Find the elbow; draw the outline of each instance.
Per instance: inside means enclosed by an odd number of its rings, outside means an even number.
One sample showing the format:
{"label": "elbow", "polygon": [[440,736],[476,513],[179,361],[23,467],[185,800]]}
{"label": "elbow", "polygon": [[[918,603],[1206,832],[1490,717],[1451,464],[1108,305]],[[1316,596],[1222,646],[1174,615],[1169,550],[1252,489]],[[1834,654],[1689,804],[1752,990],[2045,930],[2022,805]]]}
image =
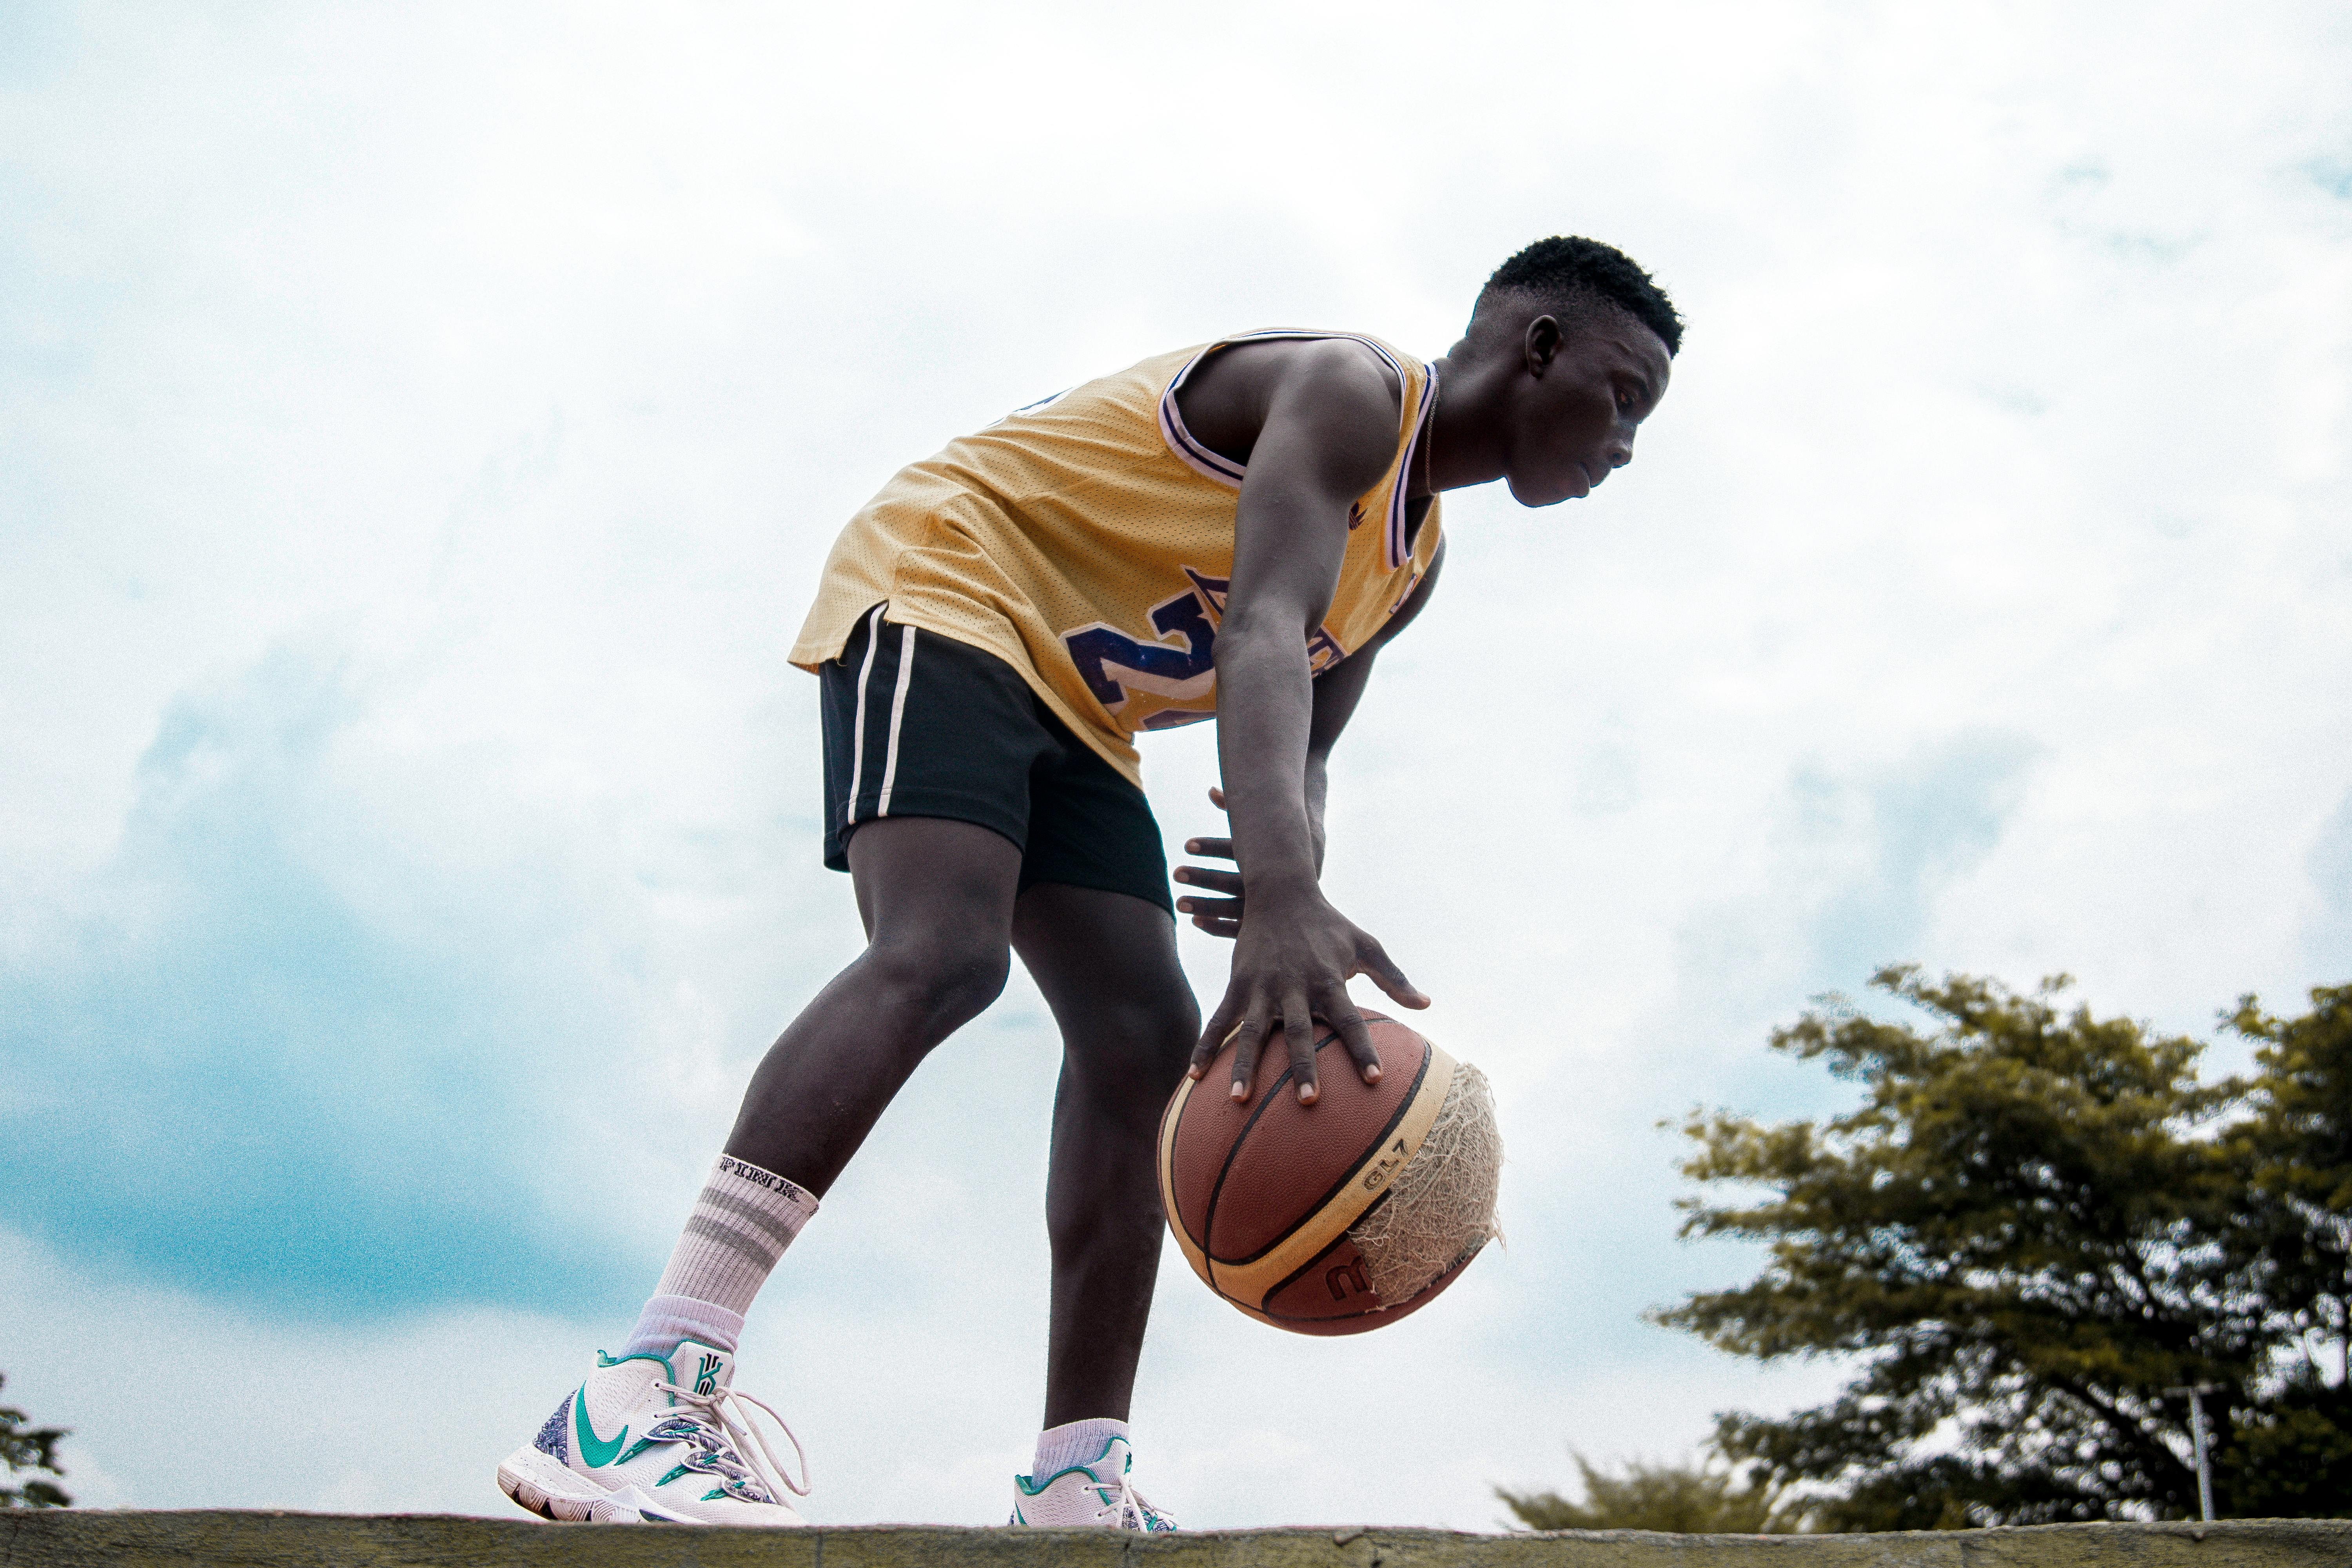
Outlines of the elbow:
{"label": "elbow", "polygon": [[1303,622],[1295,616],[1260,612],[1229,615],[1219,626],[1214,654],[1221,668],[1230,660],[1289,656],[1304,660],[1308,634]]}

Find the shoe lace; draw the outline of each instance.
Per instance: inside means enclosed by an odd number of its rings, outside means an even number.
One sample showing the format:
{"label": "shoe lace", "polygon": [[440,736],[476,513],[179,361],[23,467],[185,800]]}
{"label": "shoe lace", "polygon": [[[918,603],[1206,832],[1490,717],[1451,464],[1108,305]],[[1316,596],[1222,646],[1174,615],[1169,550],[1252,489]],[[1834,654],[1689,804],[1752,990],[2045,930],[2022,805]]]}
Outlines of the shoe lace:
{"label": "shoe lace", "polygon": [[[783,1418],[766,1402],[728,1385],[719,1385],[708,1394],[658,1380],[652,1386],[673,1396],[677,1405],[690,1412],[694,1417],[723,1434],[737,1455],[771,1490],[784,1489],[803,1498],[810,1494],[809,1465],[804,1448]],[[785,1472],[751,1412],[751,1407],[765,1413],[790,1442],[797,1458],[801,1479],[796,1483]],[[740,1424],[730,1410],[731,1405],[742,1413]]]}
{"label": "shoe lace", "polygon": [[1108,1487],[1101,1488],[1098,1493],[1105,1500],[1105,1506],[1096,1510],[1094,1517],[1098,1521],[1116,1512],[1118,1527],[1150,1531],[1152,1519],[1167,1520],[1167,1516],[1154,1507],[1136,1489],[1126,1473],[1122,1472],[1118,1480],[1115,1500]]}

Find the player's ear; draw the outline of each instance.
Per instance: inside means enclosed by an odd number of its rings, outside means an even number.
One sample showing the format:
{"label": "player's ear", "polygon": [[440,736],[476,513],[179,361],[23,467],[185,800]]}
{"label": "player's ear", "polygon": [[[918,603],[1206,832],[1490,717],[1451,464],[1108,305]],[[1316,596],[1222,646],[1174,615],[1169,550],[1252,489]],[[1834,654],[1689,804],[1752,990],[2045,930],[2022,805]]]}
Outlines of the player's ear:
{"label": "player's ear", "polygon": [[1526,368],[1532,378],[1541,379],[1557,355],[1565,335],[1560,324],[1553,315],[1544,314],[1537,317],[1526,327],[1523,342]]}

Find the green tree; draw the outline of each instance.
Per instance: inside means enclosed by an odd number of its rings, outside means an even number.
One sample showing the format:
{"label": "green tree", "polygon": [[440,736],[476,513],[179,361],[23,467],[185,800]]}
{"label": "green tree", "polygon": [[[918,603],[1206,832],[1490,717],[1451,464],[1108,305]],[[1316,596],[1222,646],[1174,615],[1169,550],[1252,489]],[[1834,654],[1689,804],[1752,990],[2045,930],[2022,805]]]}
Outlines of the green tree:
{"label": "green tree", "polygon": [[2231,1511],[2245,1514],[2321,1514],[2352,1512],[2352,986],[2314,988],[2311,1013],[2285,1020],[2264,1014],[2254,997],[2245,997],[2231,1022],[2241,1034],[2260,1043],[2247,1119],[2231,1130],[2230,1143],[2251,1201],[2232,1244],[2269,1312],[2275,1350],[2266,1396],[2241,1415],[2232,1441],[2219,1455],[2219,1487]]}
{"label": "green tree", "polygon": [[1882,971],[1873,984],[1935,1018],[1932,1033],[1832,1005],[1774,1034],[1770,1045],[1860,1085],[1860,1108],[1825,1121],[1768,1125],[1723,1114],[1694,1117],[1686,1128],[1700,1150],[1683,1168],[1695,1180],[1763,1189],[1750,1204],[1685,1200],[1685,1236],[1738,1237],[1768,1245],[1768,1267],[1745,1287],[1696,1295],[1656,1318],[1748,1356],[1840,1353],[1860,1357],[1860,1372],[1832,1402],[1780,1418],[1732,1412],[1720,1417],[1717,1443],[1733,1462],[1755,1462],[1774,1484],[1822,1483],[1838,1494],[1816,1505],[1816,1522],[1828,1529],[1895,1529],[2195,1513],[2197,1494],[2178,1384],[2222,1384],[2208,1409],[2224,1455],[2242,1454],[2241,1413],[2260,1424],[2278,1329],[2242,1238],[2250,1201],[2243,1149],[2213,1132],[2247,1087],[2198,1079],[2199,1043],[2056,1005],[2063,976],[2028,996],[1964,975],[1932,984],[1901,966]]}
{"label": "green tree", "polygon": [[1690,1533],[1786,1533],[1801,1527],[1801,1511],[1783,1506],[1777,1488],[1752,1484],[1735,1468],[1720,1466],[1627,1464],[1622,1476],[1598,1470],[1582,1454],[1571,1455],[1582,1481],[1585,1501],[1571,1501],[1555,1491],[1519,1494],[1499,1487],[1496,1491],[1520,1523],[1532,1530],[1643,1530]]}
{"label": "green tree", "polygon": [[[55,1446],[68,1434],[60,1428],[28,1428],[24,1411],[0,1406],[0,1459],[10,1475],[30,1470],[61,1476],[65,1473],[55,1462]],[[16,1507],[37,1508],[70,1506],[71,1499],[53,1483],[36,1478],[19,1486],[0,1486],[0,1508]],[[5,1375],[0,1375],[0,1384],[5,1384]]]}

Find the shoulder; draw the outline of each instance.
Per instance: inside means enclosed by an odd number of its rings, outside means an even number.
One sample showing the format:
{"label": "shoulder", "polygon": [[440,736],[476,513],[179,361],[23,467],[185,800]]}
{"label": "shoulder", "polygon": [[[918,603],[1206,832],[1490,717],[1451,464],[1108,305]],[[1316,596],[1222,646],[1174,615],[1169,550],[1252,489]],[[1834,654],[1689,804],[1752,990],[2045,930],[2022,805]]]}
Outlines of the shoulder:
{"label": "shoulder", "polygon": [[1385,358],[1364,343],[1345,338],[1288,342],[1280,364],[1267,367],[1265,434],[1287,447],[1313,452],[1314,465],[1330,483],[1354,493],[1377,483],[1394,458],[1404,390]]}
{"label": "shoulder", "polygon": [[1393,426],[1401,416],[1404,389],[1393,363],[1366,342],[1354,338],[1330,337],[1236,345],[1236,351],[1250,349],[1265,353],[1262,370],[1270,390],[1353,416],[1377,414],[1385,426]]}
{"label": "shoulder", "polygon": [[1329,483],[1343,484],[1360,478],[1360,489],[1375,482],[1393,455],[1401,422],[1404,388],[1391,357],[1363,340],[1344,337],[1266,336],[1231,339],[1196,355],[1173,395],[1192,437],[1234,463],[1255,466],[1270,456],[1280,463],[1307,458]]}

